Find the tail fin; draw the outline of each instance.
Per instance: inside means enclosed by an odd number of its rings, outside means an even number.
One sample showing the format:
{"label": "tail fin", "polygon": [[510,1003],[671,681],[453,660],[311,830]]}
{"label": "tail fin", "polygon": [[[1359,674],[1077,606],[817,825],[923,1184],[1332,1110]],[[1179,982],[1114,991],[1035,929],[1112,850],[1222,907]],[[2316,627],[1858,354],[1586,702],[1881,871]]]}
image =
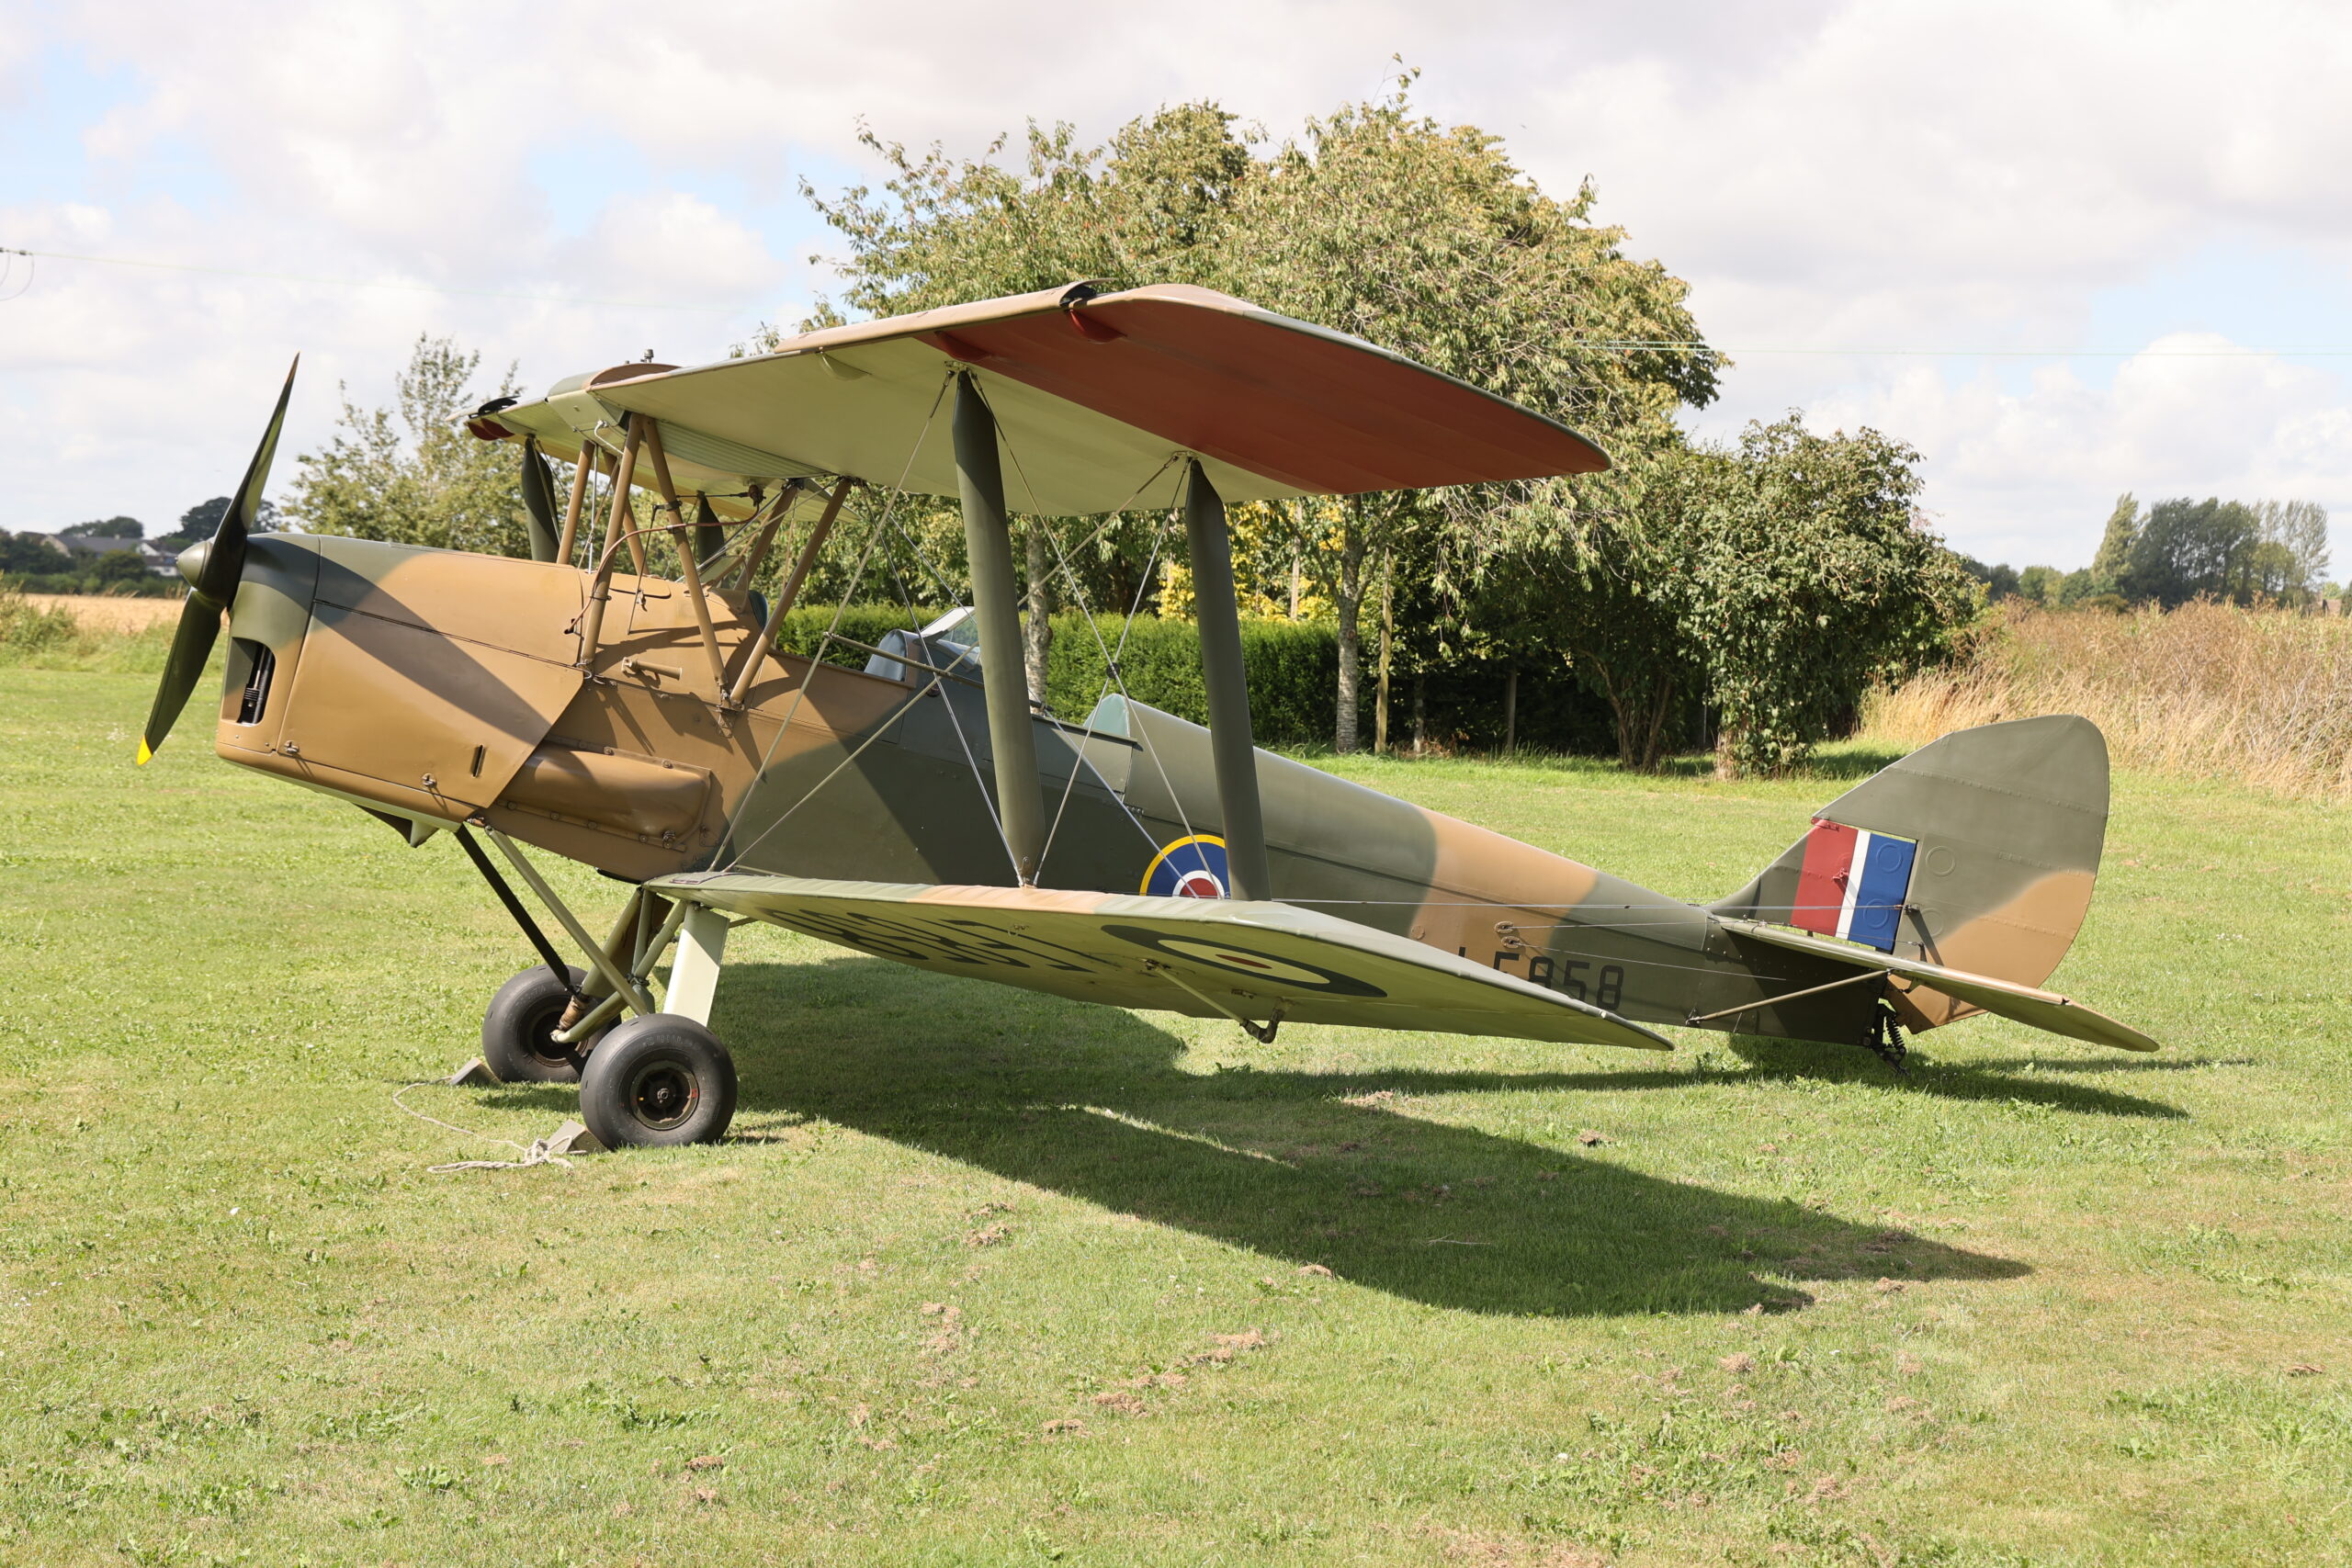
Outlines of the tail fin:
{"label": "tail fin", "polygon": [[[1891,765],[1817,811],[1813,829],[1739,892],[1709,906],[1710,913],[1844,936],[1897,955],[2037,987],[2055,971],[2082,924],[2096,881],[2109,807],[2109,761],[2098,727],[2077,716],[2051,716],[1956,731]],[[1913,1028],[1933,1027],[1979,1010],[1965,1001],[1921,989],[1908,994]]]}

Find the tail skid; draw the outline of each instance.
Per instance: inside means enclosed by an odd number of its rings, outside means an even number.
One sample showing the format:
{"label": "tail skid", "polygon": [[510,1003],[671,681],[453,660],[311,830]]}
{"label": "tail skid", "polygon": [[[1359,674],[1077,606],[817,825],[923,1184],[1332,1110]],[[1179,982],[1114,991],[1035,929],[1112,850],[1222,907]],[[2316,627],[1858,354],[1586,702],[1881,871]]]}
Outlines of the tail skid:
{"label": "tail skid", "polygon": [[1720,923],[1733,931],[1790,951],[1803,952],[1850,965],[1857,976],[1876,971],[1890,976],[1891,997],[1898,1005],[1927,989],[2052,1033],[2137,1052],[2154,1052],[2162,1047],[2154,1038],[2057,993],[1912,959],[1879,953],[1769,924],[1743,919],[1723,919]]}

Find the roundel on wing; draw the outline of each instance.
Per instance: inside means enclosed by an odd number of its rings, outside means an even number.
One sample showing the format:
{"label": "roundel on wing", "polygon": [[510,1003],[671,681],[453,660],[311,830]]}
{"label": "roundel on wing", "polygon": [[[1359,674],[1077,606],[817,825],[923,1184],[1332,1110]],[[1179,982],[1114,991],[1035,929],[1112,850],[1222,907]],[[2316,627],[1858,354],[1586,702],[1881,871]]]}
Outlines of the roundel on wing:
{"label": "roundel on wing", "polygon": [[1105,934],[1201,968],[1215,969],[1293,989],[1358,998],[1384,998],[1387,994],[1380,987],[1320,964],[1223,941],[1213,928],[1197,934],[1110,923],[1101,928]]}
{"label": "roundel on wing", "polygon": [[1147,896],[1219,899],[1228,897],[1230,886],[1226,846],[1222,838],[1203,834],[1181,838],[1161,848],[1148,868],[1139,889]]}

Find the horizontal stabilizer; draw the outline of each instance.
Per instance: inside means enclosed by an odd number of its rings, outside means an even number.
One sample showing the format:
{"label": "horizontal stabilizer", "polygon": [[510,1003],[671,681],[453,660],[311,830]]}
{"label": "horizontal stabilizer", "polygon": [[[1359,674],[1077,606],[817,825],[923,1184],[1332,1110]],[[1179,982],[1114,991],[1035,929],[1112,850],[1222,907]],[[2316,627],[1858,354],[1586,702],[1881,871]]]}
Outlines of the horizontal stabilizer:
{"label": "horizontal stabilizer", "polygon": [[1848,963],[1857,971],[1878,970],[1921,985],[1988,1011],[2064,1036],[2133,1051],[2153,1052],[2161,1048],[2154,1039],[2057,993],[1879,952],[1753,920],[1718,918],[1718,923],[1730,931],[1787,949]]}
{"label": "horizontal stabilizer", "polygon": [[1013,887],[876,884],[707,872],[662,878],[646,885],[650,891],[751,917],[933,972],[965,976],[1107,1005],[1262,1022],[1274,1020],[1671,1050],[1667,1039],[1613,1013],[1402,937],[1281,902],[1163,897]]}

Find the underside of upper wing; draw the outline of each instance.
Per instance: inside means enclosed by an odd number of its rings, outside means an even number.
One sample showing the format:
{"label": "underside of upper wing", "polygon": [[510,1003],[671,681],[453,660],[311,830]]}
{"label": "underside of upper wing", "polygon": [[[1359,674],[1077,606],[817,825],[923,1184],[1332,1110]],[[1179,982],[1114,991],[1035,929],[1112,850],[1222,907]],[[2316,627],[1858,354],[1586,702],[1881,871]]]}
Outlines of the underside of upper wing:
{"label": "underside of upper wing", "polygon": [[933,972],[966,976],[1088,1001],[1261,1023],[1276,1020],[1671,1050],[1667,1039],[1622,1017],[1409,940],[1280,902],[1216,900],[985,886],[908,886],[708,872],[667,877],[646,885],[657,893],[741,914]]}

